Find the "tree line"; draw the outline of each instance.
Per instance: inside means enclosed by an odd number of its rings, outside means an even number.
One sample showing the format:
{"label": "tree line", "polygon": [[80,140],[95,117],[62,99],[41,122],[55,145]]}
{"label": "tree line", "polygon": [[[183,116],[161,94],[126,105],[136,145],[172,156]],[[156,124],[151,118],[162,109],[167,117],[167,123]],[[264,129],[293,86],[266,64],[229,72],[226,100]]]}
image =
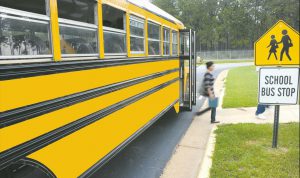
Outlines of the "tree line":
{"label": "tree line", "polygon": [[299,32],[299,0],[152,0],[152,3],[174,16],[183,22],[187,28],[191,28],[196,31],[197,51],[218,50],[228,50],[253,49],[254,42],[272,26],[279,20],[283,20],[293,27],[295,29]]}

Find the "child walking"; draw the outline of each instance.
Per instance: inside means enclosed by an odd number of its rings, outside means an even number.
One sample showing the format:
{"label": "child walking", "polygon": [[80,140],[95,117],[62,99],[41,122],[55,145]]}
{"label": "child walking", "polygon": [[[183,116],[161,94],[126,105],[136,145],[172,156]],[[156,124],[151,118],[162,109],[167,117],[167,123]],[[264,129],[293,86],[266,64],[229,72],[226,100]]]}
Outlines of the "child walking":
{"label": "child walking", "polygon": [[271,39],[270,43],[267,47],[268,49],[271,45],[270,51],[269,49],[269,54],[268,59],[268,61],[270,57],[272,53],[273,53],[277,61],[277,55],[276,54],[277,50],[276,50],[278,47],[277,42],[275,38],[275,35],[271,35]]}

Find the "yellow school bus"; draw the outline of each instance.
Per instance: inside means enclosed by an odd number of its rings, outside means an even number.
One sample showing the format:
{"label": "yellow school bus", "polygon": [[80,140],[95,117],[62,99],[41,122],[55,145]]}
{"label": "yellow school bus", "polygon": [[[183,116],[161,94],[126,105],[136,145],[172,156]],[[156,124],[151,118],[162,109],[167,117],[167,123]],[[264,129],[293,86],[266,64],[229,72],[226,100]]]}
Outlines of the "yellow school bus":
{"label": "yellow school bus", "polygon": [[182,110],[191,110],[196,101],[195,34],[192,30],[186,29],[181,22],[169,14],[150,3],[137,0],[0,0],[0,177],[62,178],[89,177],[117,153],[169,110],[173,108],[178,112]]}

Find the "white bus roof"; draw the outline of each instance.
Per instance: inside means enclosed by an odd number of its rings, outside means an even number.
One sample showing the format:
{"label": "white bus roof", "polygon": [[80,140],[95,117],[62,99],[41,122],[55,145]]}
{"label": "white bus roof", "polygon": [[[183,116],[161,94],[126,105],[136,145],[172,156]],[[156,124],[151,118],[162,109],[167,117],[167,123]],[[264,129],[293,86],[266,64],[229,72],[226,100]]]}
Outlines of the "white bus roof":
{"label": "white bus roof", "polygon": [[147,0],[129,0],[127,1],[137,6],[147,10],[157,15],[172,21],[178,24],[183,26],[183,23],[179,20],[177,19],[173,16],[156,6]]}

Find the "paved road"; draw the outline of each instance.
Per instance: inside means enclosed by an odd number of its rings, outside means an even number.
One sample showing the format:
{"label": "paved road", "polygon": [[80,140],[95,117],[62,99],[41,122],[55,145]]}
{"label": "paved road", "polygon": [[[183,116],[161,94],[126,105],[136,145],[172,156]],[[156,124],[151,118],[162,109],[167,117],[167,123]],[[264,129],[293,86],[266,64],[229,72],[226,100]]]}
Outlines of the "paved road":
{"label": "paved road", "polygon": [[[168,112],[159,120],[122,151],[115,157],[92,176],[92,178],[157,178],[161,175],[164,168],[171,156],[177,144],[191,123],[193,118],[194,113],[200,109],[204,102],[204,100],[197,100],[197,105],[194,107],[192,112],[181,112],[178,116],[173,108]],[[237,64],[217,64],[214,74],[216,76],[222,71],[231,68],[241,66],[251,65],[253,63],[239,63]],[[201,83],[203,74],[206,70],[204,66],[197,67],[197,87]]]}

